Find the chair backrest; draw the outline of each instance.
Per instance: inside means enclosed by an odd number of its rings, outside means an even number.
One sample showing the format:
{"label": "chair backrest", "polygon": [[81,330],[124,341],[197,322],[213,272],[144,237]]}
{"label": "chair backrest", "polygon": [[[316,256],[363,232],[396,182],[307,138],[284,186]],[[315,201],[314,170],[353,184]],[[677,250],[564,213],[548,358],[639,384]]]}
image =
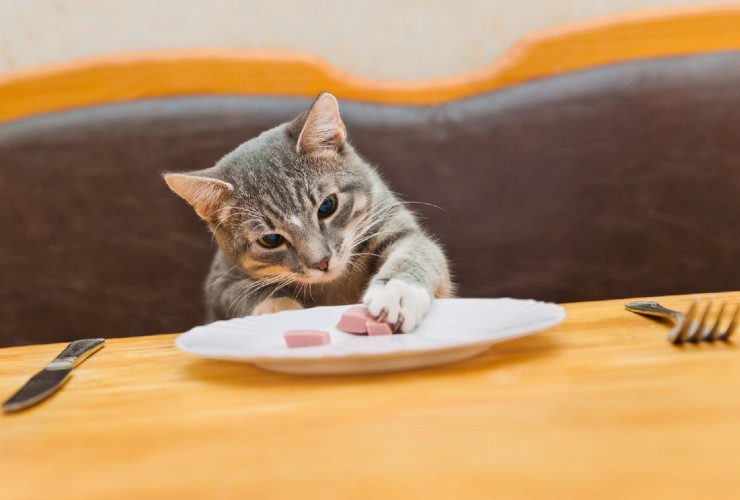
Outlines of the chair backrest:
{"label": "chair backrest", "polygon": [[[629,59],[547,76],[524,71],[517,85],[512,85],[512,65],[485,70],[467,82],[400,84],[390,94],[388,84],[373,86],[327,72],[346,86],[327,87],[337,94],[352,143],[408,201],[421,202],[413,206],[448,251],[461,296],[512,296],[567,301],[737,289],[740,273],[737,247],[740,207],[740,51],[707,51],[703,49],[682,56]],[[40,112],[36,100],[19,98],[36,75],[0,82],[0,99],[14,98],[0,124],[0,232],[0,263],[4,268],[0,291],[0,344],[11,345],[97,336],[110,337],[181,331],[203,321],[202,285],[213,250],[211,236],[185,203],[168,191],[158,174],[167,170],[187,170],[208,167],[229,150],[263,130],[290,119],[308,106],[314,89],[308,85],[294,96],[273,97],[253,90],[246,95],[194,95],[181,89],[162,99],[148,94],[107,99],[99,87],[91,99]],[[243,71],[259,62],[258,79],[286,78],[284,61],[265,68],[263,59],[248,56],[234,63]],[[61,68],[52,77],[79,77],[79,69]],[[299,59],[313,69],[324,63]],[[489,89],[480,91],[487,70]],[[546,36],[537,47],[555,43]],[[740,50],[740,33],[733,38]]]}

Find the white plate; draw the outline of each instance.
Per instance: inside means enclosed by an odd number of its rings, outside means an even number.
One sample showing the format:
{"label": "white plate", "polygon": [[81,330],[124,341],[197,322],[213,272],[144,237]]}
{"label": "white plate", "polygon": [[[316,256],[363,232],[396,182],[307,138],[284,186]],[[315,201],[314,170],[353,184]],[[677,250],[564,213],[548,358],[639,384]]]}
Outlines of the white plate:
{"label": "white plate", "polygon": [[[370,337],[344,333],[334,328],[342,312],[351,306],[319,307],[296,311],[285,311],[274,314],[233,319],[196,327],[176,338],[175,345],[183,351],[210,358],[245,361],[267,370],[298,374],[350,374],[395,371],[437,365],[465,359],[483,352],[494,343],[530,334],[554,326],[565,318],[565,309],[554,304],[528,300],[502,299],[439,299],[433,301],[428,314],[416,330],[412,333]],[[309,329],[329,331],[332,340],[328,345],[291,349],[286,346],[282,336],[283,332],[291,329]]]}

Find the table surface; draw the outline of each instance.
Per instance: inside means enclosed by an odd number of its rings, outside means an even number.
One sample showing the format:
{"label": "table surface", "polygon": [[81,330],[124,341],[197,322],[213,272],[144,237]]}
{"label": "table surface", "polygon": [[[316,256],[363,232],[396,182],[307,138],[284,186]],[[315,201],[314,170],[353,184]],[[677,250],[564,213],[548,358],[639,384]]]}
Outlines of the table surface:
{"label": "table surface", "polygon": [[[168,494],[176,498],[603,498],[695,498],[709,493],[713,498],[736,498],[740,491],[740,352],[733,342],[674,346],[665,341],[668,325],[625,311],[622,300],[567,304],[567,321],[550,330],[496,345],[477,358],[441,367],[380,375],[313,377],[272,374],[246,364],[197,358],[173,348],[174,334],[108,340],[105,347],[76,369],[66,387],[45,402],[25,412],[0,416],[0,489],[2,498],[37,498],[52,491],[59,498],[156,498]],[[0,349],[0,395],[9,395],[61,350],[62,344]],[[663,305],[686,310],[693,296],[658,297]],[[714,295],[740,302],[740,291]]]}

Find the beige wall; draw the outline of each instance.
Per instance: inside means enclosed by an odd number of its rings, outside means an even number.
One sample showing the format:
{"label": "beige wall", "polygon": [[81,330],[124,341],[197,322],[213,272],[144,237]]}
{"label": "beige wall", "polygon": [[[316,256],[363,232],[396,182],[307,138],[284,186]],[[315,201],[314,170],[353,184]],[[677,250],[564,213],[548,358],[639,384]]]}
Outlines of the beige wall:
{"label": "beige wall", "polygon": [[698,0],[385,0],[5,0],[0,0],[0,71],[4,71],[87,56],[134,50],[198,47],[256,47],[300,50],[315,53],[342,69],[358,75],[391,78],[421,78],[464,72],[495,60],[522,34],[545,27],[634,9],[717,2]]}

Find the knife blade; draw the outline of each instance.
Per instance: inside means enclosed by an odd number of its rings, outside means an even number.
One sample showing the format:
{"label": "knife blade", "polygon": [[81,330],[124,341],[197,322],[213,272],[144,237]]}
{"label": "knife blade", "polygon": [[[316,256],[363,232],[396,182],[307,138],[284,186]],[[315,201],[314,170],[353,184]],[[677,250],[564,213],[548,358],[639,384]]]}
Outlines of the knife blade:
{"label": "knife blade", "polygon": [[29,379],[15,394],[4,403],[2,407],[5,412],[16,412],[30,407],[44,400],[54,393],[64,385],[70,377],[72,369],[77,366],[103,346],[105,339],[97,338],[73,341],[55,358],[42,370]]}

